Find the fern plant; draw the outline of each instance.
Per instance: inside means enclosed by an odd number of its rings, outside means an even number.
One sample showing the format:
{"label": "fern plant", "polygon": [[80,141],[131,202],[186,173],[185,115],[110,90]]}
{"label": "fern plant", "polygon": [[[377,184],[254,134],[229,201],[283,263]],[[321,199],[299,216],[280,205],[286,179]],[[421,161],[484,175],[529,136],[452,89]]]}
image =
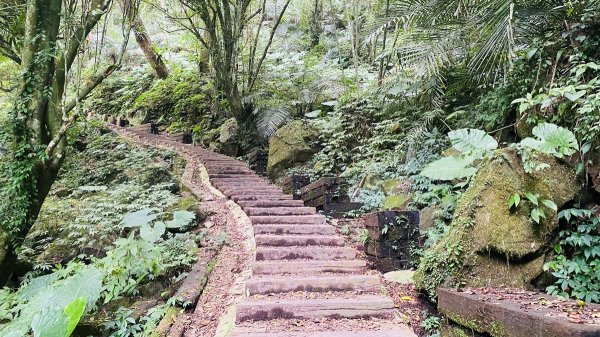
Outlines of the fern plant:
{"label": "fern plant", "polygon": [[459,157],[450,156],[439,159],[429,164],[421,171],[421,175],[434,180],[444,180],[448,181],[467,178],[472,176],[477,172],[477,168],[473,165],[475,161],[482,158],[498,147],[498,142],[484,131],[475,129],[461,129],[449,132],[448,136],[452,143],[452,147],[460,153]]}

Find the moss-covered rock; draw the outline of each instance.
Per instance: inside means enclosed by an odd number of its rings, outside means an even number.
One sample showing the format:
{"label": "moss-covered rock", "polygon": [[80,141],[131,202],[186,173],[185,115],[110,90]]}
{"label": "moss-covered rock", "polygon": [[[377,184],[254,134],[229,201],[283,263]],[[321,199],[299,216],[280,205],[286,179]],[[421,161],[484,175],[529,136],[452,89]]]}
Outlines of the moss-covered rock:
{"label": "moss-covered rock", "polygon": [[460,199],[448,234],[424,253],[416,278],[417,285],[434,297],[437,286],[491,286],[504,284],[521,287],[528,287],[536,277],[541,274],[544,261],[544,255],[551,247],[557,235],[558,223],[556,212],[542,205],[546,217],[537,224],[529,217],[534,204],[523,199],[516,209],[508,209],[508,199],[516,193],[523,194],[527,192],[539,194],[539,201],[547,199],[552,201],[560,208],[573,199],[579,188],[573,168],[559,162],[552,157],[539,155],[537,161],[550,165],[547,169],[529,174],[524,171],[522,162],[515,149],[509,148],[496,151],[493,157],[485,160],[469,188]]}
{"label": "moss-covered rock", "polygon": [[239,146],[236,141],[239,129],[238,124],[235,118],[232,118],[225,121],[221,127],[219,135],[220,151],[221,153],[232,156],[237,156]]}
{"label": "moss-covered rock", "polygon": [[385,197],[384,200],[383,209],[389,210],[396,209],[404,209],[406,208],[408,203],[412,200],[412,195],[404,194],[399,194],[397,195],[390,195]]}
{"label": "moss-covered rock", "polygon": [[312,128],[303,121],[297,120],[286,125],[275,132],[271,137],[269,141],[269,153],[267,169],[269,176],[276,178],[282,171],[295,165],[301,163],[308,161],[318,150],[313,146],[317,139],[317,134]]}

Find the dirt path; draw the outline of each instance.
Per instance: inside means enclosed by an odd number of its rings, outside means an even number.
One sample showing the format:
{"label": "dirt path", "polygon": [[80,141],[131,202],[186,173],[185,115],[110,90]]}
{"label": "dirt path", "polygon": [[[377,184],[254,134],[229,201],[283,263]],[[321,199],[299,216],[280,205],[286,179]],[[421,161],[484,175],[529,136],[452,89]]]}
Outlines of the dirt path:
{"label": "dirt path", "polygon": [[279,187],[256,175],[241,161],[200,148],[182,144],[166,138],[149,134],[145,128],[117,128],[118,133],[141,143],[176,150],[187,158],[197,172],[188,173],[189,182],[204,199],[202,204],[220,223],[214,225],[225,229],[228,240],[195,311],[177,322],[184,336],[285,337],[319,336],[408,337],[415,336],[411,329],[401,323],[402,319],[395,314],[393,301],[385,292],[379,276],[367,272],[365,261],[359,258],[356,251],[345,246],[343,238],[336,233],[335,227],[327,223],[326,218],[311,208],[283,193]]}

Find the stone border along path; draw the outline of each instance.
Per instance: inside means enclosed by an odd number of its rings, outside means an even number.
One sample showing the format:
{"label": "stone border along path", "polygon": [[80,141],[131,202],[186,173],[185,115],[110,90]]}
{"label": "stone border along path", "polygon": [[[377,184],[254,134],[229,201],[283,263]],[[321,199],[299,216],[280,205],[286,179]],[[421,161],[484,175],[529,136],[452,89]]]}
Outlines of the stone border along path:
{"label": "stone border along path", "polygon": [[[344,239],[336,233],[335,227],[326,223],[326,217],[317,213],[314,207],[304,207],[302,200],[293,200],[292,196],[284,194],[280,188],[254,173],[242,161],[201,148],[184,144],[147,132],[146,126],[123,128],[110,126],[120,134],[147,145],[165,147],[175,150],[202,163],[208,172],[211,184],[239,205],[249,217],[254,228],[256,244],[256,260],[252,269],[254,273],[246,283],[246,299],[237,305],[235,337],[306,337],[310,336],[333,337],[416,337],[410,328],[401,324],[391,323],[394,304],[390,297],[381,294],[382,286],[379,276],[366,274],[366,261],[357,259],[357,252],[353,249],[344,247]],[[323,325],[329,325],[334,328],[323,332]],[[299,319],[306,330],[297,326]],[[314,326],[314,321],[327,323]]]}

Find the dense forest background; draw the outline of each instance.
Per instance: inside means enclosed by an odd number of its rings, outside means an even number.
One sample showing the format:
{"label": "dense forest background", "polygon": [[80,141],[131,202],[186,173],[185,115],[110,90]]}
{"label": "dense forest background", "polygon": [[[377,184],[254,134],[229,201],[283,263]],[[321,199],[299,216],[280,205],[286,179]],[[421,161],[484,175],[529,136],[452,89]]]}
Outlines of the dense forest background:
{"label": "dense forest background", "polygon": [[[523,284],[589,302],[600,302],[600,219],[600,2],[596,0],[469,1],[453,0],[167,0],[147,1],[125,0],[1,0],[0,5],[0,253],[0,283],[12,286],[0,292],[0,335],[10,321],[27,333],[36,311],[12,306],[34,297],[18,285],[48,272],[57,259],[40,257],[32,240],[32,234],[76,241],[77,253],[92,255],[84,242],[92,237],[112,253],[94,262],[64,262],[48,283],[76,276],[84,269],[98,281],[98,291],[76,310],[88,312],[99,297],[105,302],[138,292],[134,289],[153,275],[174,279],[193,260],[181,242],[206,240],[197,233],[185,240],[164,239],[158,250],[126,236],[113,247],[123,217],[145,207],[158,207],[169,222],[190,215],[189,197],[171,188],[177,165],[173,154],[142,153],[105,136],[98,122],[87,122],[87,116],[116,115],[134,124],[157,123],[165,133],[191,132],[194,143],[234,157],[244,157],[254,150],[281,151],[269,161],[269,176],[275,181],[293,173],[345,177],[352,198],[365,204],[355,215],[381,209],[404,208],[426,210],[433,220],[424,247],[419,249],[418,285],[432,300],[439,285],[463,285],[463,269],[476,264],[470,255],[478,241],[469,237],[481,201],[471,195],[483,180],[493,186],[496,178],[482,175],[522,166],[519,177],[508,174],[497,179],[525,181],[512,191],[480,190],[498,198],[484,201],[510,215],[518,213],[525,224],[549,229],[534,252],[488,247],[493,254],[522,262],[543,255],[536,275],[523,277]],[[145,190],[149,177],[137,177],[136,186],[109,178],[115,173],[84,168],[88,162],[125,160],[116,171],[139,170],[137,162],[162,157],[153,174],[161,173],[161,185]],[[153,264],[133,270],[115,256],[134,245],[154,257]],[[62,215],[58,190],[78,190],[79,198],[88,194],[100,200],[80,199],[78,214]],[[126,203],[132,192],[146,199],[145,204],[126,207],[106,203],[114,199]],[[526,230],[505,224],[510,231],[523,235],[528,244],[540,239]],[[104,221],[102,234],[87,232],[82,224]],[[49,219],[62,217],[66,220],[49,228]],[[507,166],[489,167],[499,158],[504,158]],[[557,167],[570,166],[573,178]],[[114,280],[117,267],[127,271]],[[133,159],[120,158],[128,150]],[[72,235],[63,237],[65,227]]]}

